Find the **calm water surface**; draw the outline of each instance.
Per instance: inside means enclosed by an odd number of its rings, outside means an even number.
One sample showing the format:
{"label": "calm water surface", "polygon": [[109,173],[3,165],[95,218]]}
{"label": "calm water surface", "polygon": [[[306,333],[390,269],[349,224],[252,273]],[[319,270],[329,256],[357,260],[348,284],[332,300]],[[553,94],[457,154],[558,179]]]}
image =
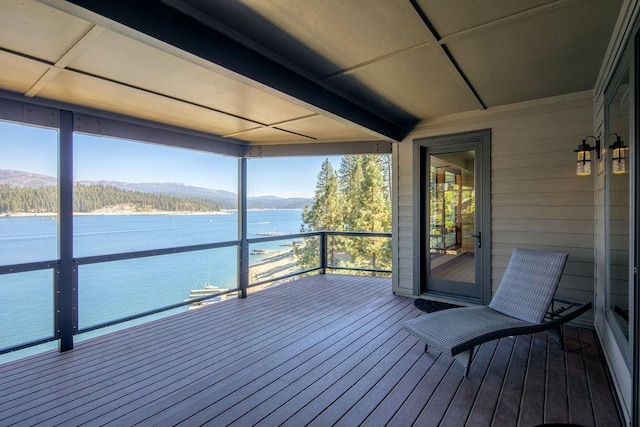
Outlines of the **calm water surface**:
{"label": "calm water surface", "polygon": [[[237,281],[237,247],[210,250],[79,266],[79,327],[83,328],[182,301],[188,297],[191,289],[202,288],[207,283],[226,288],[235,288]],[[223,215],[131,215],[77,216],[74,220],[74,257],[79,257],[226,241],[237,239],[237,216],[235,212]],[[3,308],[0,312],[0,348],[53,335],[53,270],[32,272],[0,275],[0,299]],[[37,217],[1,217],[0,222],[0,265],[52,260],[57,259],[57,220]],[[301,223],[301,210],[266,210],[248,212],[248,234],[250,238],[272,233],[290,234],[299,232]],[[258,245],[262,248],[276,250],[283,241]],[[251,262],[259,257],[252,256]]]}

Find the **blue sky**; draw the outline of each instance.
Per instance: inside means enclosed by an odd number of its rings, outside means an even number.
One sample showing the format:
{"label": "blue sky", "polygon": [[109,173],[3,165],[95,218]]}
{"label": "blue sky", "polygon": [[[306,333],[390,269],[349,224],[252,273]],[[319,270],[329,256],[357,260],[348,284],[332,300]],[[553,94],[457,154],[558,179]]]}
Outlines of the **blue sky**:
{"label": "blue sky", "polygon": [[[237,159],[194,151],[171,148],[114,139],[76,134],[74,150],[74,179],[80,181],[110,180],[128,182],[178,182],[195,186],[237,192]],[[248,196],[274,195],[282,197],[312,197],[320,167],[327,156],[314,157],[252,159],[248,160]],[[52,176],[57,175],[57,132],[52,130],[0,122],[0,169],[20,170]],[[339,167],[340,156],[329,157],[335,169]]]}

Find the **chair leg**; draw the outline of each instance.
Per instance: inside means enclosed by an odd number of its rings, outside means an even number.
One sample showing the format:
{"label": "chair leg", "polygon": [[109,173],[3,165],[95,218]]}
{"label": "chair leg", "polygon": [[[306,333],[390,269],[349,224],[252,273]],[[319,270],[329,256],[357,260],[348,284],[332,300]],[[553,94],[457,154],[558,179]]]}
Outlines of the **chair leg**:
{"label": "chair leg", "polygon": [[547,335],[560,345],[561,349],[563,350],[565,349],[564,344],[564,339],[562,330],[562,326],[558,326],[558,327],[551,329],[545,331]]}
{"label": "chair leg", "polygon": [[464,366],[464,378],[468,378],[469,371],[473,356],[474,348],[470,349],[462,352],[454,356],[453,356],[455,360]]}

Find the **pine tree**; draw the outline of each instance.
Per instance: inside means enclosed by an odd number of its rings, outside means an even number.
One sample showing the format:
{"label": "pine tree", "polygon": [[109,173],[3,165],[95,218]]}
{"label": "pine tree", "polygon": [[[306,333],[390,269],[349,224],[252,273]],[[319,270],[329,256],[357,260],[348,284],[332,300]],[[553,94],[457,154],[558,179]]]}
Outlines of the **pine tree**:
{"label": "pine tree", "polygon": [[[334,230],[341,231],[355,231],[388,232],[391,228],[391,208],[389,156],[366,155],[364,156],[346,156],[342,158],[336,185],[336,176],[328,160],[324,162],[318,180],[313,204],[304,208],[302,231]],[[338,264],[353,267],[391,269],[391,241],[386,238],[329,236],[327,246],[329,262],[334,265]],[[303,249],[299,249],[300,263],[303,268],[317,266],[319,244],[315,241]],[[338,254],[342,254],[339,261],[334,258]]]}
{"label": "pine tree", "polygon": [[[202,212],[215,211],[220,209],[219,205],[212,201],[201,198],[185,199],[181,197],[124,190],[116,187],[99,184],[89,185],[75,184],[73,196],[74,200],[74,212],[89,213],[104,207],[115,207],[126,204],[135,206],[136,210],[142,212],[155,209],[166,211],[191,211]],[[0,214],[52,212],[57,212],[57,186],[35,188],[13,187],[3,183],[0,187]]]}
{"label": "pine tree", "polygon": [[[387,186],[384,177],[382,165],[377,156],[365,155],[362,160],[363,179],[360,184],[360,195],[355,218],[353,219],[354,227],[361,231],[378,232],[385,232],[390,230],[391,220],[391,209]],[[374,268],[383,267],[380,263],[390,257],[387,253],[389,248],[386,244],[388,239],[365,237],[355,238],[352,256],[357,266]]]}
{"label": "pine tree", "polygon": [[343,156],[340,171],[340,188],[345,200],[344,213],[343,221],[345,225],[345,230],[358,231],[363,231],[358,229],[356,222],[357,217],[360,206],[360,200],[361,183],[363,179],[363,175],[362,164],[363,156]]}
{"label": "pine tree", "polygon": [[[327,158],[322,165],[319,173],[312,205],[304,208],[302,215],[302,232],[329,230],[343,231],[343,217],[342,213],[343,203],[338,187],[338,176]],[[297,252],[302,268],[309,268],[317,266],[318,261],[319,241],[315,239],[308,239],[304,247],[297,248]],[[328,239],[327,248],[329,259],[333,258],[340,249],[339,242],[335,239]]]}
{"label": "pine tree", "polygon": [[327,158],[323,163],[320,171],[312,204],[310,208],[304,210],[302,231],[337,230],[342,230],[342,202],[340,194],[338,190],[338,177]]}

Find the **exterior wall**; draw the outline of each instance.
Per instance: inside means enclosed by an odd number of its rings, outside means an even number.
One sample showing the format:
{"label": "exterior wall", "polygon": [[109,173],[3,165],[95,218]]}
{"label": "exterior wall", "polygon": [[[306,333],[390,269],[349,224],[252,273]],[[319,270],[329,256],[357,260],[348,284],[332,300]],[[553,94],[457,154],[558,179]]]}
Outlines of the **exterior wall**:
{"label": "exterior wall", "polygon": [[[569,260],[559,287],[558,297],[591,302],[594,288],[594,177],[579,177],[575,175],[576,155],[573,151],[586,136],[593,134],[593,105],[592,92],[588,91],[466,114],[443,118],[421,127],[404,141],[394,147],[395,173],[394,185],[397,208],[394,214],[394,233],[397,237],[397,255],[394,276],[394,293],[413,297],[414,265],[413,255],[414,179],[413,139],[417,138],[443,135],[489,128],[491,132],[491,166],[492,240],[491,245],[492,291],[496,290],[503,275],[513,247],[520,246],[535,249],[568,252]],[[582,321],[591,322],[583,317]]]}

